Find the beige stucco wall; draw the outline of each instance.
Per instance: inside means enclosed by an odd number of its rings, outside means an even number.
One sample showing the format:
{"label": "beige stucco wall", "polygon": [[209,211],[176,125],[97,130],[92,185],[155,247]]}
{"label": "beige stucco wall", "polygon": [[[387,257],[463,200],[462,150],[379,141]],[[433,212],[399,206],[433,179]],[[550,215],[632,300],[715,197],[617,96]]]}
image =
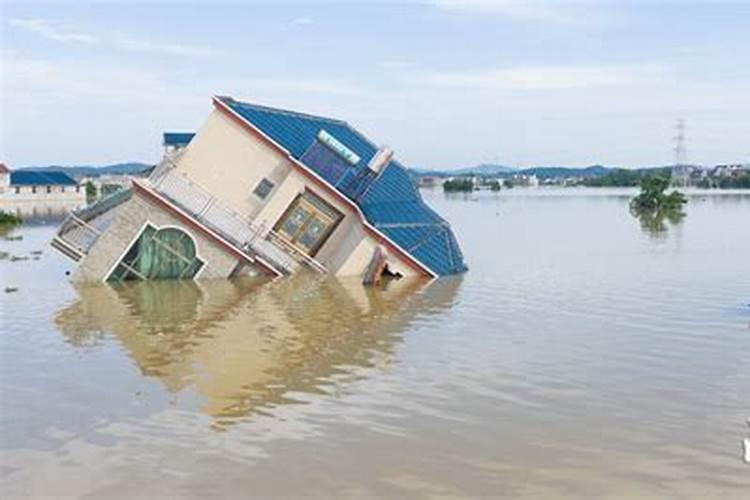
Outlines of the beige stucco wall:
{"label": "beige stucco wall", "polygon": [[[50,217],[59,217],[85,205],[86,201],[85,189],[81,186],[77,192],[75,186],[65,186],[63,191],[61,186],[53,186],[48,194],[45,186],[37,186],[35,193],[31,186],[16,186],[10,185],[0,189],[0,210],[18,215],[23,218]],[[20,189],[16,194],[16,187]]]}
{"label": "beige stucco wall", "polygon": [[98,281],[104,280],[140,233],[147,222],[158,228],[168,226],[177,227],[189,234],[195,243],[198,257],[205,263],[196,278],[207,279],[228,278],[237,265],[238,259],[225,251],[220,246],[192,228],[188,227],[166,211],[136,193],[132,198],[115,209],[119,211],[113,223],[99,238],[81,262],[73,277],[75,282]]}
{"label": "beige stucco wall", "polygon": [[[183,173],[236,210],[253,220],[266,202],[274,196],[274,192],[291,170],[290,162],[277,152],[252,136],[236,123],[217,110],[213,110],[206,122],[183,152],[177,162],[177,170]],[[264,200],[255,195],[253,191],[264,176],[276,186]]]}
{"label": "beige stucco wall", "polygon": [[[292,165],[289,159],[243,128],[220,111],[213,110],[203,127],[198,132],[178,160],[176,169],[266,230],[271,229],[298,195],[308,188],[345,216],[315,256],[330,272],[343,276],[361,276],[379,243],[364,230],[358,212],[304,175]],[[392,254],[389,258],[389,268],[406,276],[413,276],[418,274],[414,269]],[[274,183],[274,189],[263,201],[252,192],[264,177]]]}
{"label": "beige stucco wall", "polygon": [[86,199],[85,188],[82,186],[49,186],[50,192],[47,192],[48,186],[30,186],[24,185],[20,186],[10,185],[5,187],[0,193],[0,201],[4,201],[9,203],[28,202],[65,202],[85,204]]}

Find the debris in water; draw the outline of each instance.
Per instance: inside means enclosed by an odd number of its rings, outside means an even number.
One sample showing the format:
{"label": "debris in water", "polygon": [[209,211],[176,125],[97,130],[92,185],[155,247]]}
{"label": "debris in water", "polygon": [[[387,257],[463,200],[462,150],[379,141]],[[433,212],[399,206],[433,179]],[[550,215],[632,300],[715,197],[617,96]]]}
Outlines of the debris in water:
{"label": "debris in water", "polygon": [[4,291],[6,292],[4,293],[12,293],[18,291],[18,288],[16,287],[5,287]]}
{"label": "debris in water", "polygon": [[4,239],[8,241],[18,241],[23,239],[23,235],[6,235]]}
{"label": "debris in water", "polygon": [[10,254],[9,253],[4,251],[0,251],[0,260],[4,260],[9,258]]}
{"label": "debris in water", "polygon": [[35,250],[30,252],[31,255],[42,255],[43,253],[43,251],[41,250]]}
{"label": "debris in water", "polygon": [[15,255],[10,257],[10,261],[12,262],[28,260],[30,258],[26,256],[15,256]]}

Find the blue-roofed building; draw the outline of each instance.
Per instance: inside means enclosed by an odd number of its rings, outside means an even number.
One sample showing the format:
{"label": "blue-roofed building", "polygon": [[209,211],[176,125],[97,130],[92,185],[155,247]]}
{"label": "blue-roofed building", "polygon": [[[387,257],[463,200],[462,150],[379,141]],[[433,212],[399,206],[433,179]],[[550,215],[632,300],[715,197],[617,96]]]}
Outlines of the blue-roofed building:
{"label": "blue-roofed building", "polygon": [[[171,149],[146,181],[134,180],[132,192],[75,214],[75,220],[60,228],[55,246],[81,263],[76,278],[104,280],[227,277],[248,274],[288,275],[302,269],[342,276],[358,276],[366,283],[378,283],[383,277],[414,276],[437,277],[465,272],[466,268],[461,251],[449,223],[426,205],[405,167],[395,159],[392,149],[377,146],[345,121],[237,101],[228,97],[214,97],[214,110],[196,134],[180,138],[165,133],[164,144],[183,144],[175,155]],[[96,236],[81,238],[81,224]],[[163,233],[165,240],[154,248],[151,243]]]}
{"label": "blue-roofed building", "polygon": [[195,133],[179,132],[165,132],[163,135],[163,145],[167,154],[181,150],[188,145],[195,135]]}
{"label": "blue-roofed building", "polygon": [[[380,149],[363,135],[344,121],[236,101],[226,97],[216,98],[272,139],[286,150],[295,158],[317,173],[360,207],[368,221],[402,248],[414,256],[438,275],[456,274],[467,270],[460,249],[449,224],[431,209],[423,200],[418,190],[404,166],[391,158],[377,175],[371,175],[368,164]],[[339,169],[333,169],[329,166],[335,162],[335,155],[329,154],[321,160],[317,151],[330,149],[319,139],[322,130],[355,153],[358,161]]]}
{"label": "blue-roofed building", "polygon": [[85,192],[72,177],[61,171],[48,171],[10,170],[4,164],[0,164],[0,209],[17,213],[22,216],[46,215],[55,212],[62,213],[78,207],[85,203]]}
{"label": "blue-roofed building", "polygon": [[45,186],[56,187],[70,186],[75,187],[78,183],[71,177],[64,172],[44,171],[30,171],[23,170],[11,172],[10,181],[11,186],[34,186],[41,187]]}

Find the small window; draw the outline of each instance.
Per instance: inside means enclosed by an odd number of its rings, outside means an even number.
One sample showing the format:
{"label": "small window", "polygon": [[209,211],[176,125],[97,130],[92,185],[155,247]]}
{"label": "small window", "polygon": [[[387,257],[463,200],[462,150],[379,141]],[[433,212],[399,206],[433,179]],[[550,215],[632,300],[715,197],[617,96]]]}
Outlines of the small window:
{"label": "small window", "polygon": [[37,192],[37,188],[36,186],[32,186],[32,193],[36,193]]}
{"label": "small window", "polygon": [[265,199],[271,191],[275,185],[272,182],[265,178],[263,178],[258,184],[253,191],[255,195],[262,199]]}
{"label": "small window", "polygon": [[52,191],[52,187],[48,185],[47,187],[46,185],[46,191],[47,193],[51,193]]}
{"label": "small window", "polygon": [[64,193],[65,193],[65,187],[63,186],[61,186],[61,191],[59,192]]}
{"label": "small window", "polygon": [[18,186],[15,187],[15,192],[16,194],[20,194],[20,187]]}
{"label": "small window", "polygon": [[76,185],[76,193],[79,193],[80,191],[80,185]]}

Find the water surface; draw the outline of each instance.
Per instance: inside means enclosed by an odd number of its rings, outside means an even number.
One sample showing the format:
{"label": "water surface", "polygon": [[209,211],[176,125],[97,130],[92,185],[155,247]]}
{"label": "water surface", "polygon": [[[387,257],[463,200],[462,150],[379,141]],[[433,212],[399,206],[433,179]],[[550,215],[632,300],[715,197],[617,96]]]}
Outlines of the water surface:
{"label": "water surface", "polygon": [[0,294],[0,491],[3,497],[233,496],[378,497],[489,496],[522,497],[745,497],[750,489],[750,466],[742,463],[741,440],[750,436],[750,234],[750,193],[693,194],[683,222],[658,233],[646,231],[627,212],[628,190],[522,190],[450,196],[436,190],[424,192],[429,202],[454,225],[471,270],[464,276],[427,283],[403,280],[380,290],[363,289],[356,281],[302,276],[276,282],[140,283],[123,286],[71,286],[65,273],[73,265],[47,246],[53,226],[22,227],[20,241],[0,240],[0,250],[29,260],[0,260],[1,285],[19,290]]}

